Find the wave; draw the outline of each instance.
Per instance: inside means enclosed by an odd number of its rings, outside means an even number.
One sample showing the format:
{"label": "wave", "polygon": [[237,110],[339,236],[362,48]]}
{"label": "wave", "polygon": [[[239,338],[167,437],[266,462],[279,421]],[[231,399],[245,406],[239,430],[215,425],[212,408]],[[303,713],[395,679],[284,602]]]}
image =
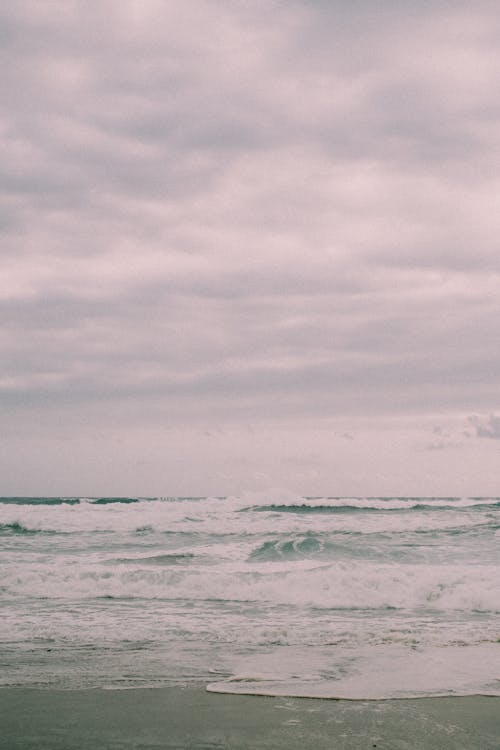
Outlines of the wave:
{"label": "wave", "polygon": [[80,498],[74,497],[0,497],[0,504],[13,505],[34,505],[38,506],[43,505],[51,506],[62,505],[76,505],[80,503]]}
{"label": "wave", "polygon": [[59,599],[80,597],[91,598],[108,594],[115,596],[138,596],[147,599],[185,599],[202,602],[210,600],[247,602],[262,606],[267,610],[277,607],[310,608],[325,611],[394,610],[432,614],[437,612],[500,613],[500,591],[497,584],[498,567],[494,565],[434,565],[377,563],[355,560],[334,563],[315,560],[300,560],[291,567],[288,560],[240,562],[213,566],[205,563],[203,554],[193,558],[175,557],[185,552],[151,556],[144,564],[140,557],[122,566],[83,561],[62,568],[56,556],[43,570],[36,564],[5,568],[3,582],[17,596],[47,596]]}
{"label": "wave", "polygon": [[137,503],[148,500],[156,500],[161,501],[161,499],[130,497],[71,497],[0,497],[0,505],[45,506],[73,505],[86,504],[94,505],[123,504],[130,504]]}
{"label": "wave", "polygon": [[139,502],[145,498],[117,497],[99,497],[95,498],[79,497],[0,497],[0,504],[9,505],[55,506],[64,505],[78,505],[82,503],[86,503],[94,505],[105,505],[118,503],[127,504]]}
{"label": "wave", "polygon": [[13,534],[24,535],[47,534],[54,534],[59,533],[53,530],[45,530],[34,528],[29,528],[16,521],[15,522],[9,523],[0,524],[0,535]]}
{"label": "wave", "polygon": [[132,504],[136,503],[141,502],[142,498],[120,497],[101,497],[97,498],[88,498],[88,502],[93,505],[125,504]]}
{"label": "wave", "polygon": [[314,556],[322,550],[323,546],[316,536],[304,536],[306,537],[284,540],[268,540],[250,553],[249,560],[273,561],[283,559],[298,559],[310,556]]}
{"label": "wave", "polygon": [[[0,505],[34,505],[39,506],[88,504],[93,505],[124,504],[129,504],[145,502],[168,503],[196,503],[213,499],[206,497],[175,497],[171,496],[159,497],[104,496],[100,497],[78,496],[63,496],[51,497],[39,496],[0,496]],[[214,499],[220,502],[225,500],[225,498],[220,497]]]}
{"label": "wave", "polygon": [[139,566],[146,564],[147,565],[179,565],[189,563],[193,561],[196,556],[192,553],[173,553],[169,554],[161,554],[143,557],[129,558],[117,558],[108,562],[124,564],[131,564]]}
{"label": "wave", "polygon": [[462,501],[457,500],[452,502],[435,499],[427,501],[426,499],[399,499],[386,498],[382,499],[361,499],[357,502],[351,501],[339,501],[335,498],[333,502],[313,501],[298,503],[273,503],[265,505],[248,506],[240,510],[244,512],[260,512],[310,514],[323,514],[381,512],[398,512],[426,510],[465,510],[491,508],[500,508],[500,500],[496,498],[471,501],[466,500]]}
{"label": "wave", "polygon": [[295,561],[307,559],[313,559],[326,560],[339,557],[339,553],[343,557],[363,557],[373,549],[371,545],[367,551],[366,545],[348,545],[349,534],[339,534],[340,539],[345,539],[345,543],[334,542],[330,540],[321,538],[313,534],[307,534],[302,536],[295,536],[291,538],[267,540],[250,552],[248,557],[249,561],[271,562],[282,561]]}
{"label": "wave", "polygon": [[352,512],[358,510],[392,510],[462,508],[500,507],[500,498],[496,497],[332,497],[281,497],[272,499],[273,493],[256,493],[255,496],[248,494],[238,497],[161,497],[101,496],[96,497],[80,496],[52,496],[48,497],[34,496],[10,496],[0,497],[0,505],[77,505],[83,503],[96,506],[112,504],[133,504],[145,502],[167,504],[194,504],[195,508],[201,504],[212,509],[221,509],[246,511],[311,512]]}
{"label": "wave", "polygon": [[346,513],[369,510],[376,511],[376,508],[360,508],[355,506],[347,505],[336,506],[334,505],[311,505],[303,503],[301,504],[288,505],[278,504],[273,504],[261,506],[256,506],[243,509],[244,511],[267,512],[281,513],[314,514]]}
{"label": "wave", "polygon": [[[124,498],[80,498],[78,502],[23,505],[10,504],[0,505],[0,524],[16,522],[28,528],[37,528],[77,534],[92,534],[103,532],[116,535],[116,539],[132,535],[137,540],[148,535],[166,534],[172,537],[190,535],[201,543],[204,538],[209,545],[217,541],[223,545],[231,539],[251,542],[251,537],[262,536],[254,547],[274,536],[286,534],[291,538],[302,538],[300,554],[315,552],[316,542],[304,541],[307,534],[313,533],[324,541],[322,533],[374,535],[387,534],[393,540],[398,533],[414,532],[445,533],[448,528],[458,534],[473,528],[484,528],[485,532],[498,528],[498,500],[486,506],[468,508],[460,506],[443,510],[397,512],[399,507],[408,508],[408,503],[401,501],[377,501],[379,508],[367,507],[364,500],[353,506],[353,501],[331,500],[326,499],[253,506],[243,508],[241,501],[213,499],[175,502],[129,498],[129,502],[123,502]],[[251,550],[244,550],[246,558]]]}

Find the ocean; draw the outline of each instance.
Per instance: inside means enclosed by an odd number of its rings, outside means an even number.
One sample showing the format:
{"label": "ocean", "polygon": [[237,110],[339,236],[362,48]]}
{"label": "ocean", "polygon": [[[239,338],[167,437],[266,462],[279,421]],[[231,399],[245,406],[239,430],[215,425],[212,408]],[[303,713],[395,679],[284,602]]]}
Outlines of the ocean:
{"label": "ocean", "polygon": [[96,498],[76,497],[0,498],[1,688],[105,689],[206,686],[210,692],[318,698],[373,699],[482,695],[500,696],[500,500],[496,498],[392,498],[298,497],[281,490],[230,497]]}

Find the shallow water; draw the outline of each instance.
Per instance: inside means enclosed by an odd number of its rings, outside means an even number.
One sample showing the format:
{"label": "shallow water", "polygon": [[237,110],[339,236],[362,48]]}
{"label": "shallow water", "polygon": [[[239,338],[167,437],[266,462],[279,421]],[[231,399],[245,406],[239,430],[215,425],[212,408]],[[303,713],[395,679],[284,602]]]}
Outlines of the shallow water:
{"label": "shallow water", "polygon": [[371,698],[469,694],[500,695],[500,590],[499,581],[500,503],[498,498],[305,498],[272,492],[226,498],[0,498],[2,642],[0,685],[48,685],[60,687],[119,687],[154,686],[205,681],[213,690],[330,697]]}

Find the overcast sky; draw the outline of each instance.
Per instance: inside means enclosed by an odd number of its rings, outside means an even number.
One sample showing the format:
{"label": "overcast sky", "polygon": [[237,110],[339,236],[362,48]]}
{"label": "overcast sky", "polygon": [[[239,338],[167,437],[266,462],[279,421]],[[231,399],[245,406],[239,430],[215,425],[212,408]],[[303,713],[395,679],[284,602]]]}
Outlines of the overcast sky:
{"label": "overcast sky", "polygon": [[500,88],[500,20],[497,3],[388,0],[17,0],[0,8],[2,85],[1,148],[0,384],[1,412],[0,494],[227,494],[278,486],[304,494],[500,494]]}

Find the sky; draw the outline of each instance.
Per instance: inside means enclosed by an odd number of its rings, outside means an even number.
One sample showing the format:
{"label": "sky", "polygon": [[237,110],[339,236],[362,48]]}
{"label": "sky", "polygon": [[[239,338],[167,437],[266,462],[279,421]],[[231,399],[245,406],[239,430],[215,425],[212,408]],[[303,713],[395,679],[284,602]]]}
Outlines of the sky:
{"label": "sky", "polygon": [[0,495],[229,495],[277,488],[304,495],[500,495],[500,169],[500,20],[497,3],[388,0],[17,0],[0,8],[1,101],[0,306]]}

